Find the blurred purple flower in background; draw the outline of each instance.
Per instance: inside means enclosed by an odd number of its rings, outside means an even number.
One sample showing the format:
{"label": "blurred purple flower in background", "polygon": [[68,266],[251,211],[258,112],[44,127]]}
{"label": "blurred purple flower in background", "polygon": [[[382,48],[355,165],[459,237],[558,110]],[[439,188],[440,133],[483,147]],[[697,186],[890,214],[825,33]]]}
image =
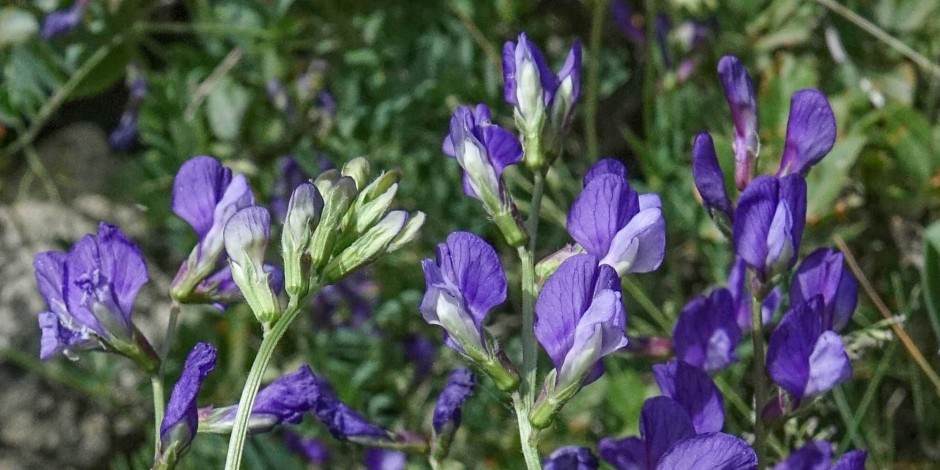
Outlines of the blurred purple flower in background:
{"label": "blurred purple flower in background", "polygon": [[407,456],[402,452],[381,448],[371,447],[365,451],[364,463],[366,470],[405,470],[407,463]]}
{"label": "blurred purple flower in background", "polygon": [[91,0],[76,0],[71,7],[55,11],[46,16],[43,22],[40,35],[43,39],[49,39],[69,33],[77,27],[81,22],[85,12],[89,5]]}
{"label": "blurred purple flower in background", "polygon": [[462,409],[465,402],[472,394],[475,386],[475,377],[469,369],[463,368],[458,368],[451,373],[446,384],[439,397],[435,408],[432,422],[436,434],[447,432],[447,428],[455,429],[460,426],[462,415]]}
{"label": "blurred purple flower in background", "polygon": [[568,446],[559,448],[551,453],[542,464],[544,470],[595,470],[599,468],[599,462],[597,458],[588,448],[576,446]]}
{"label": "blurred purple flower in background", "polygon": [[286,446],[289,450],[303,458],[306,461],[316,465],[323,466],[329,462],[331,455],[328,448],[323,440],[314,438],[308,438],[286,429],[283,434],[283,438]]}
{"label": "blurred purple flower in background", "polygon": [[773,470],[864,470],[867,452],[859,450],[846,452],[838,461],[832,464],[832,444],[825,441],[810,441],[800,448],[792,452],[788,458],[773,468]]}
{"label": "blurred purple flower in background", "polygon": [[136,142],[138,137],[138,117],[143,100],[147,93],[147,82],[144,76],[139,76],[132,81],[127,104],[118,124],[116,128],[112,130],[109,136],[109,142],[111,149],[117,152],[125,152],[130,150]]}

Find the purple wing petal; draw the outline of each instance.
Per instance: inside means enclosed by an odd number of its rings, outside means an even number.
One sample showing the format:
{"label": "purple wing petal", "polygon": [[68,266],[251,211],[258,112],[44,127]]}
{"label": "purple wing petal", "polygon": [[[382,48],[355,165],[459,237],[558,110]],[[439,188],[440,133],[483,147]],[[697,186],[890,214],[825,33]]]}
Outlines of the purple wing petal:
{"label": "purple wing petal", "polygon": [[836,137],[836,123],[833,111],[824,94],[818,90],[812,89],[805,89],[796,92],[791,98],[791,105],[787,128],[785,147],[778,176],[793,174],[805,175],[809,168],[819,162],[833,147]]}
{"label": "purple wing petal", "polygon": [[98,230],[98,242],[102,273],[109,279],[113,286],[113,292],[120,308],[126,316],[126,322],[130,324],[130,314],[133,308],[134,301],[140,289],[148,280],[148,275],[146,265],[138,247],[126,237],[120,229],[112,225],[101,223]]}
{"label": "purple wing petal", "polygon": [[599,258],[606,256],[614,237],[639,210],[639,197],[624,179],[613,175],[604,175],[595,178],[588,184],[574,202],[567,218],[567,228],[573,239],[582,245],[588,253]]}
{"label": "purple wing petal", "polygon": [[830,443],[823,441],[810,441],[809,443],[791,453],[788,458],[773,468],[773,470],[829,470],[832,451],[832,447]]}
{"label": "purple wing petal", "polygon": [[673,342],[677,357],[690,364],[711,371],[723,368],[738,360],[734,352],[741,339],[741,332],[736,320],[734,305],[729,290],[720,288],[713,291],[708,297],[700,296],[692,300],[683,308],[673,334]]}
{"label": "purple wing petal", "polygon": [[640,420],[640,433],[646,444],[648,463],[646,468],[652,469],[659,460],[677,443],[696,435],[695,430],[688,414],[678,402],[671,398],[663,396],[649,398],[643,405]]}
{"label": "purple wing petal", "polygon": [[599,452],[602,458],[613,466],[616,470],[646,470],[650,469],[646,452],[646,446],[643,440],[637,437],[627,437],[629,438],[617,439],[605,438],[600,441],[598,447]]}
{"label": "purple wing petal", "polygon": [[789,175],[780,179],[779,188],[779,200],[786,203],[792,218],[792,228],[789,235],[793,250],[793,255],[787,266],[788,269],[795,265],[806,221],[807,197],[807,188],[806,183],[802,176],[798,175]]}
{"label": "purple wing petal", "polygon": [[407,457],[405,453],[398,451],[374,447],[370,447],[366,452],[364,462],[366,470],[404,470],[407,465]]}
{"label": "purple wing petal", "polygon": [[200,388],[207,375],[212,371],[216,364],[217,350],[212,345],[205,343],[197,343],[186,359],[180,378],[174,387],[166,407],[166,413],[160,427],[162,445],[166,446],[172,441],[183,441],[185,447],[196,434],[198,423],[196,400]]}
{"label": "purple wing petal", "polygon": [[198,156],[189,160],[182,165],[174,181],[172,196],[172,204],[173,212],[185,220],[194,228],[199,239],[204,237],[213,224],[213,217],[216,206],[232,179],[232,171],[222,166],[215,158],[207,156]]}
{"label": "purple wing petal", "polygon": [[586,173],[583,180],[583,184],[585,187],[592,181],[598,177],[605,175],[612,175],[622,179],[625,181],[628,179],[628,172],[625,166],[618,159],[611,157],[607,157],[596,162]]}
{"label": "purple wing petal", "polygon": [[809,358],[809,374],[804,393],[807,397],[818,395],[832,389],[837,385],[850,379],[852,375],[851,362],[846,353],[842,338],[835,331],[824,331],[816,342]]}
{"label": "purple wing petal", "polygon": [[462,409],[465,402],[472,394],[475,386],[475,377],[469,369],[459,367],[452,372],[438,400],[434,411],[432,424],[436,433],[441,433],[449,422],[455,430],[460,425],[462,416]]}
{"label": "purple wing petal", "polygon": [[522,160],[523,152],[521,145],[517,137],[512,133],[505,129],[496,125],[488,124],[481,127],[482,140],[492,163],[495,169],[496,177],[499,178],[505,167],[515,164]]}
{"label": "purple wing petal", "polygon": [[517,84],[515,75],[516,73],[515,53],[516,45],[513,41],[508,41],[503,45],[502,57],[502,61],[504,81],[504,98],[507,103],[514,106],[518,104],[516,93]]}
{"label": "purple wing petal", "polygon": [[697,433],[716,432],[722,429],[724,422],[724,404],[722,395],[707,373],[681,360],[674,360],[664,364],[653,365],[653,372],[657,383],[665,396],[673,398],[686,410],[690,417]]}
{"label": "purple wing petal", "polygon": [[551,453],[543,463],[543,470],[597,470],[599,466],[598,459],[590,450],[584,447],[574,446],[566,446],[558,449]]}
{"label": "purple wing petal", "polygon": [[[623,228],[617,232],[610,244],[607,254],[600,262],[614,267],[620,276],[630,273],[642,273],[654,271],[660,266],[664,258],[666,241],[665,224],[660,207],[654,206],[640,210]],[[646,203],[653,203],[660,199],[655,195],[641,195],[638,201],[641,207]]]}
{"label": "purple wing petal", "polygon": [[711,136],[706,132],[701,132],[696,136],[693,146],[693,176],[695,184],[708,210],[718,210],[725,213],[729,218],[733,216],[733,209],[725,185],[724,176],[719,164]]}
{"label": "purple wing petal", "polygon": [[505,301],[507,293],[507,281],[498,256],[492,246],[476,235],[466,232],[454,232],[447,237],[446,244],[439,245],[438,258],[443,277],[457,287],[462,295],[479,329],[488,311]]}
{"label": "purple wing petal", "polygon": [[259,391],[252,409],[252,415],[259,414],[272,416],[278,424],[288,423],[297,424],[306,413],[313,410],[318,398],[318,380],[308,365],[303,365],[295,372],[282,376]]}
{"label": "purple wing petal", "polygon": [[722,433],[708,433],[697,435],[679,442],[668,451],[659,461],[655,468],[659,470],[752,470],[757,468],[757,459],[755,451],[738,437]]}
{"label": "purple wing petal", "polygon": [[810,376],[810,358],[814,351],[817,341],[822,333],[821,320],[817,309],[806,303],[796,305],[785,314],[781,322],[772,334],[768,345],[767,356],[767,370],[773,381],[789,392],[798,403],[803,399]]}
{"label": "purple wing petal", "polygon": [[574,341],[575,329],[582,314],[588,307],[593,298],[597,268],[597,259],[590,255],[582,254],[567,259],[545,283],[536,302],[535,334],[539,342],[551,358],[556,369],[560,371],[566,356]]}
{"label": "purple wing petal", "polygon": [[770,228],[777,207],[779,188],[780,184],[777,179],[767,176],[759,176],[752,181],[743,192],[735,212],[733,224],[733,240],[736,253],[750,265],[763,273],[766,269],[766,261],[768,254],[767,242]]}
{"label": "purple wing petal", "polygon": [[867,457],[867,452],[862,450],[853,450],[845,453],[835,464],[831,470],[864,470]]}
{"label": "purple wing petal", "polygon": [[96,339],[81,331],[75,331],[62,324],[58,314],[51,312],[41,312],[38,317],[38,321],[41,331],[40,356],[40,360],[46,360],[63,351],[73,351],[85,349],[90,349],[99,345]]}
{"label": "purple wing petal", "polygon": [[580,41],[576,39],[573,44],[565,61],[557,76],[557,83],[560,84],[570,77],[572,86],[572,94],[571,101],[572,105],[577,102],[580,95],[581,85],[580,77],[582,57],[582,53]]}
{"label": "purple wing petal", "polygon": [[33,263],[37,285],[40,292],[50,309],[54,312],[61,315],[67,314],[67,310],[63,293],[65,270],[65,262],[67,258],[67,254],[63,252],[53,251],[38,253],[34,259]]}
{"label": "purple wing petal", "polygon": [[796,303],[806,301],[817,295],[822,295],[826,317],[823,325],[838,331],[847,325],[857,305],[857,284],[853,275],[845,268],[843,255],[838,251],[828,248],[820,248],[805,258],[797,270],[790,291],[791,302]]}

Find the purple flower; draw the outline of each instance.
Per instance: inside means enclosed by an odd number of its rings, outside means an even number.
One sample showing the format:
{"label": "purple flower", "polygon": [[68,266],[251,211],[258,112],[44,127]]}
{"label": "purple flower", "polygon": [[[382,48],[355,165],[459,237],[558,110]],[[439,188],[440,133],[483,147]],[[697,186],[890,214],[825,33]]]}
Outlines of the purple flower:
{"label": "purple flower", "polygon": [[767,370],[771,378],[792,396],[797,405],[804,399],[821,394],[852,377],[852,368],[840,335],[825,326],[822,311],[823,306],[821,296],[816,296],[808,302],[796,304],[785,314],[781,322],[770,337],[767,353]]}
{"label": "purple flower", "polygon": [[734,144],[735,162],[735,181],[739,190],[744,190],[751,179],[754,169],[753,165],[757,158],[760,146],[758,136],[758,110],[753,82],[744,67],[736,57],[728,55],[721,59],[718,66],[718,72],[722,82],[726,99],[730,108],[735,128]]}
{"label": "purple flower", "polygon": [[197,343],[187,357],[180,377],[172,391],[160,429],[160,445],[159,454],[165,458],[179,458],[188,448],[197,431],[199,422],[196,404],[196,399],[200,388],[207,375],[215,368],[217,353],[216,348],[206,343]]}
{"label": "purple flower", "polygon": [[836,137],[836,123],[833,111],[824,94],[818,90],[812,89],[804,89],[792,94],[790,112],[788,120],[785,146],[778,176],[793,174],[805,175],[809,168],[819,162],[833,147]]}
{"label": "purple flower", "polygon": [[68,8],[52,12],[44,19],[40,34],[43,39],[48,39],[68,33],[77,27],[81,21],[86,9],[90,5],[90,0],[76,0],[74,4]]}
{"label": "purple flower", "polygon": [[640,436],[619,439],[604,438],[599,444],[600,456],[618,470],[712,469],[719,470],[750,470],[757,467],[757,457],[753,450],[740,438],[719,432],[697,434],[688,413],[676,400],[663,396],[650,398],[644,403],[640,420]]}
{"label": "purple flower", "polygon": [[810,441],[802,447],[792,452],[788,458],[773,468],[773,470],[864,470],[867,453],[859,450],[847,452],[834,464],[831,463],[832,457],[832,445],[824,441]]}
{"label": "purple flower", "polygon": [[475,235],[467,232],[454,232],[448,236],[446,242],[438,245],[436,261],[425,259],[422,263],[426,280],[427,289],[419,308],[424,318],[428,323],[441,326],[446,332],[448,346],[466,354],[483,353],[486,349],[483,343],[482,329],[484,320],[489,311],[506,300],[507,281],[498,257],[491,245]]}
{"label": "purple flower", "polygon": [[724,402],[721,393],[708,374],[701,369],[680,360],[673,360],[665,364],[658,364],[653,366],[653,371],[656,381],[664,395],[673,399],[683,407],[689,416],[696,433],[700,434],[704,433],[721,431],[724,423]]}
{"label": "purple flower", "polygon": [[746,188],[740,199],[735,213],[733,225],[733,240],[736,253],[751,267],[757,270],[763,280],[774,273],[791,268],[796,261],[806,217],[806,201],[807,187],[802,177],[798,175],[789,175],[782,178],[767,176],[759,176]]}
{"label": "purple flower", "polygon": [[307,438],[301,435],[291,431],[285,431],[283,437],[286,447],[294,453],[300,456],[306,461],[321,466],[326,464],[330,459],[330,452],[324,441],[314,438]]}
{"label": "purple flower", "polygon": [[272,324],[280,314],[280,307],[271,277],[264,269],[264,259],[270,232],[270,214],[265,208],[258,206],[250,206],[239,210],[229,219],[224,228],[224,246],[230,260],[232,278],[241,291],[256,317],[263,323]]}
{"label": "purple flower", "polygon": [[254,204],[254,198],[244,175],[238,174],[233,176],[231,170],[222,166],[216,159],[206,156],[198,156],[187,161],[180,169],[174,181],[172,201],[173,212],[193,226],[198,238],[198,243],[187,260],[180,268],[171,286],[171,294],[176,300],[183,301],[195,300],[202,301],[212,293],[206,293],[200,298],[192,298],[197,285],[221,266],[224,259],[219,259],[224,247],[223,232],[226,223],[238,210]]}
{"label": "purple flower", "polygon": [[315,409],[315,415],[327,428],[336,439],[367,444],[379,441],[390,441],[392,436],[388,431],[370,422],[363,416],[335,397],[327,384],[322,383],[319,390],[319,396]]}
{"label": "purple flower", "polygon": [[130,150],[136,141],[138,136],[138,117],[141,104],[147,92],[147,81],[143,76],[139,76],[131,82],[130,89],[129,98],[124,111],[117,126],[109,135],[109,144],[112,150],[119,152],[124,152]]}
{"label": "purple flower", "polygon": [[[747,264],[740,256],[736,257],[728,276],[728,289],[731,294],[734,305],[736,320],[742,332],[751,331],[752,321],[751,315],[752,309],[752,295],[747,280]],[[781,302],[781,289],[778,285],[763,299],[761,312],[762,320],[762,325],[768,325]]]}
{"label": "purple flower", "polygon": [[619,277],[629,273],[649,272],[657,269],[663,260],[665,248],[665,226],[659,198],[656,194],[639,195],[632,190],[626,178],[626,170],[621,163],[612,159],[604,159],[595,164],[585,177],[585,187],[572,205],[567,218],[567,228],[572,237],[590,254],[599,259],[601,263],[615,268]]}
{"label": "purple flower", "polygon": [[407,463],[407,456],[402,452],[380,448],[372,447],[365,452],[364,462],[366,470],[405,470]]}
{"label": "purple flower", "polygon": [[706,132],[701,132],[695,138],[693,148],[693,175],[695,184],[709,213],[713,218],[717,216],[716,210],[725,215],[729,224],[732,219],[734,211],[732,203],[725,188],[724,176],[719,164],[711,136]]}
{"label": "purple flower", "polygon": [[600,376],[592,374],[599,359],[627,345],[627,338],[624,331],[626,324],[626,313],[621,301],[620,284],[615,271],[607,265],[597,265],[597,259],[589,255],[575,255],[564,262],[559,268],[545,283],[536,302],[535,311],[535,336],[552,359],[556,373],[554,387],[559,391],[589,383]]}
{"label": "purple flower", "polygon": [[584,447],[574,446],[566,446],[558,449],[551,453],[548,457],[542,464],[544,470],[595,470],[599,468],[599,462],[596,456],[588,449]]}
{"label": "purple flower", "polygon": [[[249,421],[250,432],[266,432],[278,425],[299,423],[306,413],[314,410],[320,397],[321,383],[308,366],[303,364],[297,371],[281,377],[261,389],[258,393],[252,409]],[[230,433],[235,422],[238,404],[219,408],[210,407],[199,410],[200,420],[206,432],[223,433]]]}
{"label": "purple flower", "polygon": [[433,425],[435,433],[439,435],[448,431],[452,432],[458,428],[461,422],[461,411],[466,400],[472,395],[475,384],[475,377],[469,369],[459,367],[452,372],[436,404],[433,417]]}
{"label": "purple flower", "polygon": [[414,364],[414,376],[413,383],[418,383],[423,381],[428,375],[438,354],[438,347],[430,340],[424,336],[415,334],[406,337],[403,343],[404,352],[407,359]]}
{"label": "purple flower", "polygon": [[614,23],[621,32],[632,42],[636,45],[641,46],[645,44],[646,36],[645,32],[638,26],[634,19],[634,14],[633,10],[628,3],[622,0],[614,0],[611,4],[611,11]]}
{"label": "purple flower", "polygon": [[138,291],[148,280],[147,268],[139,249],[117,227],[101,222],[96,235],[88,234],[74,244],[68,253],[51,251],[38,254],[34,260],[34,268],[39,289],[50,309],[39,314],[39,324],[42,330],[40,358],[45,360],[60,352],[70,355],[77,351],[102,347],[100,341],[132,358],[139,350],[135,341],[146,342],[135,330],[131,320],[131,314]]}
{"label": "purple flower", "polygon": [[738,360],[734,352],[741,339],[742,334],[736,320],[734,305],[729,289],[719,288],[712,291],[708,297],[698,296],[691,300],[682,310],[673,333],[673,343],[677,358],[707,371],[715,371],[724,368]]}
{"label": "purple flower", "polygon": [[506,205],[508,201],[500,179],[503,170],[508,166],[518,163],[522,158],[522,149],[517,138],[510,132],[492,123],[489,108],[482,103],[472,109],[461,105],[455,110],[450,123],[450,131],[443,141],[442,149],[445,154],[456,159],[464,171],[464,191],[467,195],[482,200],[488,209],[495,210]]}
{"label": "purple flower", "polygon": [[816,296],[821,296],[823,305],[823,328],[840,331],[846,326],[855,310],[858,298],[857,285],[855,278],[845,267],[843,253],[829,248],[820,248],[813,252],[802,261],[794,276],[790,291],[790,302],[794,304],[806,302]]}

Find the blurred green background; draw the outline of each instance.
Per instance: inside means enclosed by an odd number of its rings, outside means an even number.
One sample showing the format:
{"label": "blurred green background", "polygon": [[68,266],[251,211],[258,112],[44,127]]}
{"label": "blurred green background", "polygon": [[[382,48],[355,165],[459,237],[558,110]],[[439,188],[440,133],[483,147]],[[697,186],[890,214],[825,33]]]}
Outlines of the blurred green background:
{"label": "blurred green background", "polygon": [[[183,160],[205,153],[248,175],[260,201],[269,201],[280,157],[290,154],[313,176],[328,162],[338,166],[356,155],[368,157],[374,171],[401,168],[400,200],[403,207],[429,215],[419,241],[370,268],[365,318],[347,304],[328,317],[315,313],[295,325],[277,354],[269,378],[306,362],[332,382],[349,404],[388,428],[429,432],[434,401],[450,369],[461,363],[456,353],[442,350],[427,378],[408,359],[403,345],[418,335],[440,345],[440,333],[424,324],[416,308],[425,287],[419,263],[451,230],[469,230],[497,243],[501,241],[479,205],[461,192],[459,167],[439,150],[455,105],[489,103],[497,122],[512,129],[512,112],[502,101],[501,44],[524,30],[557,70],[576,37],[584,46],[583,90],[564,155],[549,174],[538,256],[546,256],[568,241],[563,218],[581,187],[580,174],[601,156],[623,159],[637,189],[662,195],[668,231],[666,261],[658,271],[625,280],[630,336],[669,336],[677,314],[688,299],[725,280],[731,258],[729,246],[698,203],[691,177],[691,139],[700,129],[712,132],[723,167],[730,173],[732,125],[715,68],[721,55],[735,54],[748,66],[758,92],[762,148],[759,172],[775,170],[783,145],[790,94],[811,86],[826,92],[836,113],[839,133],[833,152],[809,173],[809,223],[801,250],[844,243],[884,310],[863,290],[848,342],[855,360],[855,378],[814,404],[810,415],[790,420],[778,434],[789,449],[812,437],[826,438],[845,448],[868,448],[870,468],[933,468],[940,455],[940,383],[934,382],[940,359],[940,225],[931,226],[940,213],[940,4],[934,0],[827,0],[809,1],[625,0],[632,38],[610,0],[480,1],[94,0],[74,31],[48,40],[37,36],[43,17],[72,3],[54,0],[8,0],[0,9],[0,203],[27,220],[35,203],[71,211],[84,196],[104,196],[104,205],[126,209],[139,228],[131,235],[147,254],[152,278],[171,278],[196,241],[190,228],[169,210],[172,179]],[[11,331],[0,356],[0,390],[22,387],[128,420],[124,430],[110,428],[90,462],[65,464],[88,468],[146,468],[150,456],[149,389],[104,357],[39,363],[34,315],[42,299],[27,288],[29,310],[10,303],[1,307],[27,326]],[[650,376],[651,358],[623,352],[606,360],[607,375],[568,404],[561,422],[544,435],[542,454],[562,445],[595,445],[601,437],[633,434],[642,400],[658,392]],[[197,341],[210,341],[220,347],[220,366],[207,382],[199,403],[228,404],[237,397],[258,342],[258,330],[247,310],[186,309],[166,374],[171,384],[189,347]],[[491,385],[483,383],[464,411],[464,424],[452,448],[451,463],[469,468],[519,468],[512,413]],[[129,82],[145,76],[149,90],[140,105],[137,143],[123,152],[109,150],[105,140],[127,107]],[[250,468],[304,468],[305,463],[285,449],[279,432],[253,438],[245,455]],[[0,432],[0,455],[25,468],[62,459],[53,439],[29,448]],[[740,364],[718,376],[728,404],[728,431],[747,431],[750,418],[739,394],[745,370]],[[191,468],[221,468],[226,440],[200,435],[187,462]],[[519,327],[518,279],[511,278],[510,299],[489,321],[493,333],[505,337]],[[350,468],[361,461],[361,449],[330,440],[334,468]],[[520,201],[528,200],[530,175],[520,168],[507,171],[508,186]],[[144,315],[160,326],[167,312],[137,301]],[[329,436],[309,418],[296,429],[305,436]],[[61,248],[74,241],[58,235],[43,246]],[[516,260],[507,248],[503,263],[517,276]],[[897,324],[911,341],[900,343],[890,324]],[[35,245],[10,243],[11,252],[35,249]],[[273,81],[280,82],[284,95],[269,94]],[[29,268],[8,275],[32,280]],[[1,225],[6,238],[18,228]]]}

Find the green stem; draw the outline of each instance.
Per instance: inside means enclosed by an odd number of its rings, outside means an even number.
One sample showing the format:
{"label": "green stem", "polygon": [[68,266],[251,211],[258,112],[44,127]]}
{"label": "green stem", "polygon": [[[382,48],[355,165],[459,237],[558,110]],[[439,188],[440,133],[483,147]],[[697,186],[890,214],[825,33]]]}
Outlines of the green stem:
{"label": "green stem", "polygon": [[529,421],[528,415],[531,408],[531,404],[526,404],[523,397],[518,393],[513,393],[513,403],[519,429],[520,442],[527,469],[530,470],[541,470],[542,468],[537,446],[538,438],[538,434]]}
{"label": "green stem", "polygon": [[31,144],[48,120],[69,97],[88,75],[93,70],[119,45],[123,42],[125,35],[119,33],[95,51],[71,76],[68,81],[64,84],[45,102],[28,128],[6,151],[6,155],[12,155]]}
{"label": "green stem", "polygon": [[765,360],[762,315],[762,299],[756,295],[752,297],[751,315],[752,327],[752,337],[754,353],[753,364],[753,378],[755,390],[754,421],[755,443],[754,447],[758,458],[758,470],[764,470],[766,466],[766,447],[767,431],[761,415],[762,408],[767,401],[767,386],[765,372]]}
{"label": "green stem", "polygon": [[151,374],[151,383],[153,395],[154,417],[154,452],[156,456],[159,451],[161,442],[160,433],[161,424],[164,416],[165,398],[163,382],[159,373]]}
{"label": "green stem", "polygon": [[[247,435],[250,413],[264,373],[273,355],[275,348],[286,332],[288,328],[301,311],[302,300],[292,296],[287,309],[270,330],[266,332],[253,363],[238,403],[236,416],[229,443],[224,470],[238,470],[240,467]],[[310,292],[316,292],[317,289],[312,286]]]}
{"label": "green stem", "polygon": [[585,130],[589,161],[597,161],[599,154],[599,148],[597,128],[597,116],[600,68],[600,52],[604,20],[606,13],[607,0],[595,0],[592,15],[590,35],[590,60],[588,64],[586,85]]}

